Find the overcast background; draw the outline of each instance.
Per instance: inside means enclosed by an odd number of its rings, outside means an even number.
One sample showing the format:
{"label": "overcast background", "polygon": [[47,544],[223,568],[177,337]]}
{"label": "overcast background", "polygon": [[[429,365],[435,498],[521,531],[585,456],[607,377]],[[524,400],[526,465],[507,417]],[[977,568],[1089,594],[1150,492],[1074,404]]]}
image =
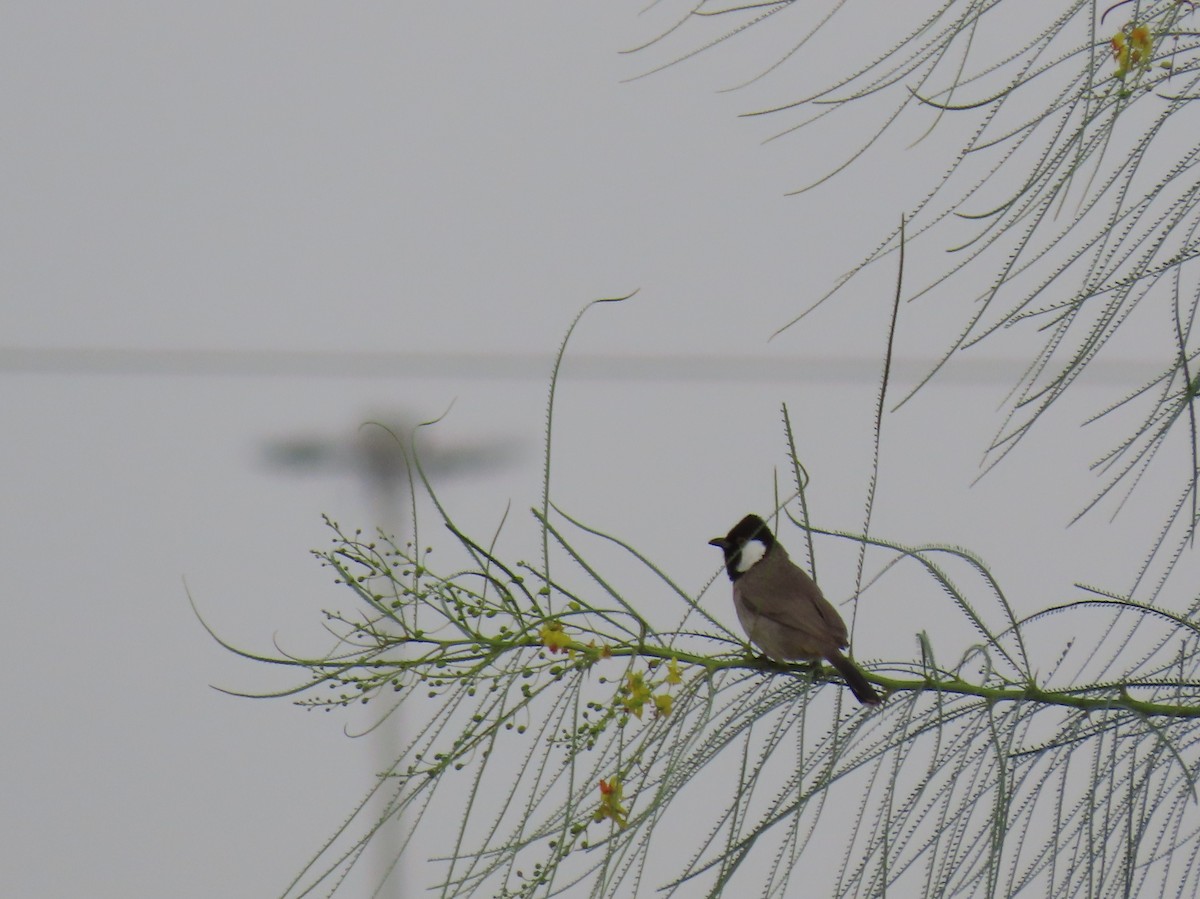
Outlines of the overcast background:
{"label": "overcast background", "polygon": [[[369,787],[371,747],[343,735],[344,719],[214,692],[281,687],[280,674],[237,660],[209,639],[189,607],[185,585],[208,622],[230,641],[254,650],[322,645],[318,610],[344,600],[307,552],[328,542],[320,514],[370,529],[379,505],[348,467],[300,473],[273,465],[269,447],[298,436],[349,443],[367,418],[450,414],[427,438],[435,448],[501,448],[497,464],[442,478],[441,493],[466,530],[488,536],[512,500],[507,552],[532,556],[549,361],[573,316],[588,299],[640,291],[629,303],[594,308],[577,333],[563,376],[555,437],[555,494],[567,510],[634,543],[682,584],[699,591],[720,562],[706,542],[747,511],[771,509],[774,471],[786,459],[778,406],[787,401],[813,482],[814,518],[830,527],[858,528],[869,471],[873,401],[894,271],[884,266],[783,337],[766,341],[878,242],[946,161],[933,144],[907,149],[929,122],[918,120],[887,137],[848,175],[800,197],[783,196],[832,164],[799,139],[760,144],[783,124],[734,118],[759,103],[792,99],[811,62],[745,92],[717,93],[761,68],[761,47],[738,41],[641,81],[621,83],[671,57],[656,50],[621,56],[671,21],[672,10],[623,2],[399,3],[6,3],[0,15],[0,92],[3,114],[0,389],[2,393],[4,762],[0,769],[0,895],[21,896],[276,896]],[[1085,469],[1098,448],[1066,419],[1039,433],[999,473],[968,489],[1017,364],[999,344],[947,374],[887,423],[875,532],[900,541],[961,543],[988,559],[1022,612],[1061,600],[1074,579],[1124,587],[1138,518],[1063,527],[1097,486]],[[874,591],[861,611],[854,645],[860,658],[910,659],[920,629],[941,636],[944,598]],[[899,326],[899,382],[912,381],[959,325],[936,316]],[[852,590],[853,566],[826,565],[822,583],[839,600]],[[945,264],[933,246],[909,258],[915,273]],[[1079,392],[1081,410],[1103,402],[1102,377]],[[705,600],[732,623],[724,584]],[[946,657],[965,645],[951,622]]]}

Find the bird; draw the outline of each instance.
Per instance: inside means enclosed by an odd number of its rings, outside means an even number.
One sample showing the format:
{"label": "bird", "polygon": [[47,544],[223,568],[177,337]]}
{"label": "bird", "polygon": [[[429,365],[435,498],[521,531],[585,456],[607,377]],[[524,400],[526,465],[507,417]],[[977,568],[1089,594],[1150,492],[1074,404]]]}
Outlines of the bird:
{"label": "bird", "polygon": [[842,618],[811,577],[793,562],[760,516],[749,514],[737,523],[724,537],[713,538],[708,543],[723,550],[726,571],[732,583],[733,601],[738,618],[750,641],[762,649],[766,656],[777,661],[825,659],[841,674],[858,700],[865,705],[879,705],[881,698],[856,665],[841,652],[848,647],[848,630]]}

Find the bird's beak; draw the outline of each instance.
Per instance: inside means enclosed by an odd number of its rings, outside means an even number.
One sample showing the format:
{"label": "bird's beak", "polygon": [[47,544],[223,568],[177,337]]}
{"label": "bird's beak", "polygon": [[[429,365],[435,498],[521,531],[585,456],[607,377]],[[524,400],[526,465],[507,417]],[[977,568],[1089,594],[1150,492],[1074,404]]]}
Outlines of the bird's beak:
{"label": "bird's beak", "polygon": [[709,540],[708,544],[722,549],[723,550],[727,548],[728,544],[727,539],[720,537]]}

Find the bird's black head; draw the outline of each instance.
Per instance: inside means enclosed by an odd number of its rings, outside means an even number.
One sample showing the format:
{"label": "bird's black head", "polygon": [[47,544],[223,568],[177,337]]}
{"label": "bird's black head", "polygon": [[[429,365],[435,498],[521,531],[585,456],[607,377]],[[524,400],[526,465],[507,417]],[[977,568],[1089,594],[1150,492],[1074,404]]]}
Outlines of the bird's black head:
{"label": "bird's black head", "polygon": [[[762,558],[775,542],[773,535],[762,518],[752,514],[746,516],[732,528],[726,536],[712,539],[708,543],[723,550],[727,573],[731,580],[736,580]],[[747,551],[745,546],[752,542],[758,545]]]}

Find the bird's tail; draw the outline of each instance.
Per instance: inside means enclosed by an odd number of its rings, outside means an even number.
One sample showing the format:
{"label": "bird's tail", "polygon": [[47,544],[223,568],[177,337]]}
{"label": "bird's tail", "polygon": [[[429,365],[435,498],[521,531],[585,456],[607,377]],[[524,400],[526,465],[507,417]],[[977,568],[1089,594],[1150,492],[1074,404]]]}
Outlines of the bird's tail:
{"label": "bird's tail", "polygon": [[862,672],[847,658],[834,648],[825,655],[826,659],[834,666],[845,679],[853,694],[861,703],[869,705],[877,705],[881,703],[881,698],[874,688],[866,679]]}

